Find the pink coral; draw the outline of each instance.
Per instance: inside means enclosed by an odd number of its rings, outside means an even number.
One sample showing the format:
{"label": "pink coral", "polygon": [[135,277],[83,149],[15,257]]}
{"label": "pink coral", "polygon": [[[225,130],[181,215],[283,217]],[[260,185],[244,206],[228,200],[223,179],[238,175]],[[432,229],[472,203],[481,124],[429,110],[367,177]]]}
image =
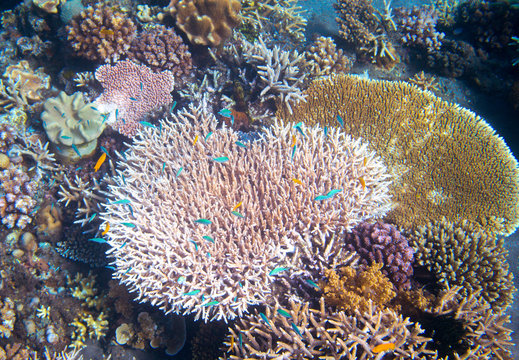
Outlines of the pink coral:
{"label": "pink coral", "polygon": [[[138,121],[148,112],[158,107],[168,104],[172,102],[171,92],[174,87],[174,75],[169,71],[165,71],[158,73],[154,73],[151,69],[144,65],[139,65],[135,64],[130,61],[119,61],[114,66],[108,65],[101,66],[96,70],[95,75],[96,79],[102,84],[104,91],[102,95],[96,100],[96,104],[101,107],[105,105],[107,109],[112,110],[113,116],[111,123],[112,128],[124,135],[131,137],[136,134],[139,125]],[[103,113],[103,107],[99,109]]]}

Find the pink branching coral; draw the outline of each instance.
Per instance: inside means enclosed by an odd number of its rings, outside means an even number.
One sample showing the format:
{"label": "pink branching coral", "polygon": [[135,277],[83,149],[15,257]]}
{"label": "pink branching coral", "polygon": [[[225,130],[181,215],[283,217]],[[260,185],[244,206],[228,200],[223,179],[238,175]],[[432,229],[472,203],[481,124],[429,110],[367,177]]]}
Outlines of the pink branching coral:
{"label": "pink branching coral", "polygon": [[382,273],[388,276],[395,286],[401,289],[408,288],[410,285],[409,280],[413,273],[412,264],[414,260],[414,250],[408,243],[407,239],[392,225],[380,222],[373,224],[363,222],[347,233],[345,238],[346,248],[349,251],[354,251],[360,255],[360,263],[371,266],[375,263],[383,264]]}
{"label": "pink branching coral", "polygon": [[[162,121],[159,127],[144,127],[119,164],[119,176],[114,177],[115,184],[108,186],[113,198],[101,217],[111,226],[107,236],[116,269],[114,276],[136,293],[138,299],[158,306],[166,312],[194,313],[197,319],[231,319],[246,312],[248,305],[261,303],[270,295],[277,272],[290,272],[290,266],[285,264],[286,255],[293,251],[296,242],[303,242],[313,236],[324,239],[338,231],[345,231],[366,218],[383,215],[391,205],[388,193],[389,179],[379,158],[364,145],[338,129],[331,128],[326,135],[322,128],[298,125],[299,130],[290,124],[283,125],[277,121],[258,140],[248,143],[241,143],[237,132],[227,127],[217,128],[217,121],[204,103],[173,116],[173,122]],[[358,182],[358,177],[363,177],[365,184]]]}
{"label": "pink branching coral", "polygon": [[155,71],[166,70],[170,70],[176,78],[188,74],[192,67],[192,62],[191,55],[187,46],[183,42],[181,37],[171,28],[167,28],[161,25],[156,26],[145,30],[132,42],[129,55],[131,59],[136,60],[150,67]]}
{"label": "pink branching coral", "polygon": [[138,122],[145,114],[154,109],[172,102],[171,92],[174,87],[174,75],[169,71],[155,73],[145,65],[137,65],[129,61],[119,61],[114,66],[108,65],[100,66],[95,73],[96,79],[102,84],[104,91],[100,97],[95,102],[101,112],[107,110],[111,112],[109,123],[114,129],[124,135],[131,137],[135,135],[140,126]]}

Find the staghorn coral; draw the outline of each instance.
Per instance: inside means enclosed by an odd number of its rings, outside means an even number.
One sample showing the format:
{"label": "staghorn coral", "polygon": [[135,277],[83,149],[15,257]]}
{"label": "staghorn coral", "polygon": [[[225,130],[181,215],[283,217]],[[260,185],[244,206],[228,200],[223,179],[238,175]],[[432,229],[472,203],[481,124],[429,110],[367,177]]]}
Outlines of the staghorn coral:
{"label": "staghorn coral", "polygon": [[170,70],[174,76],[178,78],[189,74],[192,67],[192,62],[191,55],[187,47],[183,42],[181,37],[177,35],[173,29],[160,25],[142,31],[133,41],[129,53],[129,58],[137,61],[146,65],[155,71]]}
{"label": "staghorn coral", "polygon": [[319,285],[323,292],[323,296],[326,303],[344,311],[349,314],[354,314],[357,309],[361,313],[368,311],[372,303],[381,308],[385,307],[397,294],[393,290],[393,285],[385,275],[380,271],[382,264],[374,263],[362,271],[349,266],[341,268],[338,273],[334,270],[330,269],[325,271],[326,280],[321,281]]}
{"label": "staghorn coral", "polygon": [[513,275],[509,271],[509,266],[506,260],[508,251],[504,248],[504,239],[497,240],[496,236],[465,221],[460,223],[452,223],[443,219],[438,222],[428,224],[410,232],[409,237],[410,246],[414,246],[417,265],[424,266],[436,276],[444,288],[456,285],[462,286],[459,292],[462,296],[481,291],[481,296],[495,309],[505,309],[513,302],[513,295],[516,290],[513,284]]}
{"label": "staghorn coral", "polygon": [[171,0],[168,6],[172,14],[176,19],[176,24],[181,30],[185,32],[189,39],[193,44],[213,46],[217,46],[221,44],[232,35],[232,29],[240,24],[240,15],[241,3],[237,0]]}
{"label": "staghorn coral", "polygon": [[335,44],[332,38],[320,36],[314,42],[305,53],[306,60],[309,68],[312,73],[318,76],[325,75],[329,75],[332,73],[348,73],[353,64],[352,60],[348,56],[344,55],[342,49],[337,49]]}
{"label": "staghorn coral", "polygon": [[295,50],[291,52],[282,50],[279,46],[275,46],[271,49],[267,48],[261,36],[252,44],[244,40],[242,46],[243,56],[247,62],[256,67],[263,86],[260,95],[262,101],[272,98],[277,98],[291,113],[290,100],[297,102],[305,99],[300,88],[303,86],[306,75],[302,70],[305,65],[304,56]]}
{"label": "staghorn coral", "polygon": [[438,221],[445,216],[451,222],[465,219],[479,224],[487,230],[505,234],[511,234],[519,224],[519,172],[517,162],[504,142],[484,120],[470,111],[457,105],[448,103],[428,92],[423,92],[411,84],[400,82],[377,81],[351,76],[333,76],[327,79],[316,80],[305,93],[307,101],[292,106],[294,111],[292,115],[285,109],[280,109],[277,114],[279,118],[296,123],[303,121],[309,125],[318,123],[324,126],[339,126],[336,116],[341,116],[345,130],[353,135],[367,140],[372,148],[383,157],[392,175],[391,193],[397,205],[388,215],[389,221],[403,227],[426,224],[430,221]]}
{"label": "staghorn coral", "polygon": [[413,274],[413,270],[412,266],[414,259],[413,255],[414,251],[408,243],[407,239],[392,225],[379,221],[374,224],[363,222],[358,225],[345,235],[346,250],[355,252],[360,255],[360,264],[372,266],[375,262],[382,266],[382,273],[389,278],[398,289],[408,289],[410,286],[410,279]]}
{"label": "staghorn coral", "polygon": [[132,41],[136,34],[136,27],[132,20],[114,6],[110,6],[107,4],[99,3],[92,7],[88,7],[72,20],[67,27],[67,38],[71,45],[76,55],[93,61],[100,62],[116,61],[126,54]]}
{"label": "staghorn coral", "polygon": [[321,297],[319,309],[310,309],[307,303],[301,304],[291,301],[284,307],[277,303],[273,306],[266,306],[264,313],[257,311],[238,320],[231,328],[225,344],[231,354],[219,358],[232,360],[245,359],[336,359],[362,360],[374,358],[380,359],[384,354],[375,354],[372,350],[377,344],[393,343],[395,347],[390,358],[399,359],[420,358],[433,352],[424,349],[429,339],[420,335],[423,331],[418,324],[414,324],[391,310],[380,310],[370,303],[365,313],[356,311],[354,315],[349,315],[342,311],[335,312],[326,306],[324,301]]}
{"label": "staghorn coral", "polygon": [[[363,145],[336,129],[331,129],[325,137],[321,128],[299,128],[305,135],[304,146],[290,147],[299,132],[290,125],[282,125],[277,121],[259,140],[245,144],[239,142],[238,133],[225,127],[217,129],[217,119],[208,113],[203,103],[173,116],[173,122],[161,122],[160,127],[145,127],[119,165],[119,176],[113,177],[116,184],[108,186],[114,200],[108,204],[101,218],[111,226],[107,236],[116,269],[114,276],[136,293],[138,300],[150,302],[167,312],[195,313],[197,319],[231,319],[246,312],[248,305],[260,303],[269,295],[275,276],[268,276],[298,239],[316,236],[323,238],[336,231],[348,229],[363,219],[384,214],[391,204],[386,194],[389,181],[378,158]],[[365,177],[365,188],[355,179],[359,176]],[[362,164],[364,157],[370,159],[366,167]],[[303,185],[293,182],[296,177]]]}
{"label": "staghorn coral", "polygon": [[42,122],[46,133],[54,148],[61,158],[67,162],[76,162],[83,157],[87,157],[93,154],[97,146],[97,140],[106,126],[103,115],[91,104],[85,103],[82,93],[77,92],[69,96],[63,90],[57,97],[48,99],[44,104],[44,110],[41,116]]}
{"label": "staghorn coral", "polygon": [[439,91],[439,87],[437,79],[433,76],[426,76],[424,72],[422,70],[420,73],[416,73],[413,77],[408,79],[407,81],[412,84],[416,86],[422,90],[425,90],[433,92]]}
{"label": "staghorn coral", "polygon": [[398,24],[403,35],[401,40],[404,44],[421,49],[425,49],[429,53],[440,49],[445,34],[436,30],[436,27],[438,19],[438,14],[433,6],[424,5],[420,7],[415,6],[411,9],[405,8],[399,8],[397,13],[399,18]]}
{"label": "staghorn coral", "polygon": [[101,112],[110,111],[107,122],[115,130],[126,136],[131,137],[135,135],[141,125],[138,122],[145,114],[154,109],[172,102],[171,90],[173,91],[175,80],[173,74],[167,70],[159,73],[155,73],[145,65],[137,65],[129,61],[119,61],[114,66],[108,65],[100,66],[95,73],[95,77],[102,85],[104,90],[102,95],[94,102]]}
{"label": "staghorn coral", "polygon": [[391,19],[389,5],[386,6],[386,16],[378,17],[376,9],[372,5],[371,0],[338,0],[333,4],[339,17],[335,18],[339,25],[339,35],[347,42],[354,45],[359,55],[366,57],[375,63],[385,68],[390,69],[401,60],[391,43],[387,38],[384,19]]}
{"label": "staghorn coral", "polygon": [[[436,320],[436,324],[426,321],[431,327],[426,329],[426,333],[432,333],[433,340],[429,344],[430,348],[438,347],[437,352],[442,359],[485,360],[497,359],[502,360],[514,360],[511,350],[513,345],[510,341],[512,331],[505,326],[511,321],[509,315],[493,311],[487,302],[481,299],[482,294],[478,291],[467,296],[463,296],[459,293],[460,287],[454,286],[441,292],[435,300],[426,310],[427,314],[432,314]],[[463,331],[461,335],[452,333],[453,330],[441,325],[442,321],[455,327],[460,325]],[[436,337],[442,338],[442,342],[437,342]],[[450,338],[445,337],[445,330]]]}

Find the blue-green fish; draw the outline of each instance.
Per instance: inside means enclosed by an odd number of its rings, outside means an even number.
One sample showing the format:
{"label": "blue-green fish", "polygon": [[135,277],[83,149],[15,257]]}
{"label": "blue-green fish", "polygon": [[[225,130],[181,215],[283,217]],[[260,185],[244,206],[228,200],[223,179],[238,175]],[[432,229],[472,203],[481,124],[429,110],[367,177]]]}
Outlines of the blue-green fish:
{"label": "blue-green fish", "polygon": [[163,174],[165,170],[166,162],[163,162],[162,167],[161,174]]}
{"label": "blue-green fish", "polygon": [[111,270],[116,270],[116,268],[112,266],[107,265],[107,266],[104,267]]}
{"label": "blue-green fish", "polygon": [[124,275],[126,275],[132,268],[133,267],[129,267],[123,274]]}
{"label": "blue-green fish", "polygon": [[146,121],[139,121],[140,124],[146,127],[156,128],[156,126],[155,125],[150,123]]}
{"label": "blue-green fish", "polygon": [[207,225],[208,225],[212,223],[210,220],[202,218],[198,219],[193,221],[196,223]]}
{"label": "blue-green fish", "polygon": [[264,313],[260,312],[259,314],[260,316],[267,325],[272,328],[272,327],[268,319]]}
{"label": "blue-green fish", "polygon": [[286,311],[282,309],[277,309],[277,312],[281,315],[287,318],[292,318],[291,314]]}
{"label": "blue-green fish", "polygon": [[298,335],[302,337],[302,335],[300,331],[296,325],[292,322],[291,324],[292,328]]}
{"label": "blue-green fish", "polygon": [[175,100],[170,110],[171,114],[172,113],[176,106],[177,102]]}
{"label": "blue-green fish", "polygon": [[135,101],[139,101],[137,99],[133,97],[129,97],[130,100]]}
{"label": "blue-green fish", "polygon": [[112,203],[113,204],[129,204],[131,201],[127,199],[120,199],[122,200],[118,200]]}
{"label": "blue-green fish", "polygon": [[211,130],[206,136],[205,139],[206,142],[213,133]]}
{"label": "blue-green fish", "polygon": [[125,241],[119,248],[120,249],[122,249],[128,242],[129,241]]}
{"label": "blue-green fish", "polygon": [[128,222],[122,222],[121,224],[127,227],[133,228],[137,226],[136,225],[132,223]]}
{"label": "blue-green fish", "polygon": [[343,126],[344,128],[344,122],[341,116],[339,115],[337,115],[337,120],[342,128]]}
{"label": "blue-green fish", "polygon": [[213,306],[219,304],[219,301],[215,301],[217,300],[213,301],[207,303],[201,306],[205,307],[208,307]]}
{"label": "blue-green fish", "polygon": [[238,146],[244,148],[248,148],[246,147],[248,146],[243,143],[239,141],[236,141],[235,144],[238,145]]}
{"label": "blue-green fish", "polygon": [[219,114],[225,117],[230,117],[232,114],[231,110],[227,109],[223,109],[219,111]]}
{"label": "blue-green fish", "polygon": [[186,296],[191,296],[196,295],[202,291],[198,289],[182,294]]}
{"label": "blue-green fish", "polygon": [[186,280],[185,276],[180,276],[177,281],[177,283],[181,284],[184,283],[185,279]]}
{"label": "blue-green fish", "polygon": [[214,243],[214,239],[212,237],[205,235],[206,236],[202,236],[202,238],[212,243]]}
{"label": "blue-green fish", "polygon": [[216,162],[223,163],[228,161],[230,159],[227,157],[218,157],[211,159]]}
{"label": "blue-green fish", "polygon": [[314,287],[315,288],[320,291],[321,290],[319,286],[313,281],[310,279],[306,279],[305,281],[310,285]]}
{"label": "blue-green fish", "polygon": [[101,151],[105,153],[109,158],[110,156],[110,155],[108,151],[105,147],[101,146],[100,147]]}
{"label": "blue-green fish", "polygon": [[100,243],[107,243],[107,241],[105,239],[101,238],[92,238],[88,240],[90,241]]}
{"label": "blue-green fish", "polygon": [[183,169],[183,167],[180,167],[176,174],[176,177],[178,177],[182,171]]}
{"label": "blue-green fish", "polygon": [[288,268],[282,267],[278,267],[274,269],[269,272],[269,275],[273,276],[274,275],[278,274],[284,271],[288,270]]}
{"label": "blue-green fish", "polygon": [[240,218],[244,218],[244,215],[243,215],[237,211],[233,211],[230,213]]}
{"label": "blue-green fish", "polygon": [[324,130],[324,136],[327,137],[328,133],[328,129],[325,125]]}
{"label": "blue-green fish", "polygon": [[190,242],[194,244],[195,248],[195,252],[196,251],[198,250],[198,246],[196,242],[193,240],[189,240]]}
{"label": "blue-green fish", "polygon": [[89,223],[94,220],[94,219],[97,215],[97,213],[94,213],[90,218],[88,222]]}
{"label": "blue-green fish", "polygon": [[59,136],[64,139],[71,139],[71,137],[69,136],[63,135]]}
{"label": "blue-green fish", "polygon": [[77,147],[75,144],[73,144],[71,145],[73,149],[80,158],[82,157],[82,156]]}
{"label": "blue-green fish", "polygon": [[296,150],[297,145],[294,145],[293,148],[291,156],[291,160],[293,160]]}

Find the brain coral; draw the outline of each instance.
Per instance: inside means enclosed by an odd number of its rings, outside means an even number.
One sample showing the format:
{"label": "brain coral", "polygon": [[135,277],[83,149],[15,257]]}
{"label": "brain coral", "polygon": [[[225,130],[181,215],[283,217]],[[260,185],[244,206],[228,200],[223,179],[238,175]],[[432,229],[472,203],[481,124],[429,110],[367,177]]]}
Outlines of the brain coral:
{"label": "brain coral", "polygon": [[70,96],[61,91],[58,97],[48,99],[44,104],[44,110],[41,116],[44,128],[57,153],[66,160],[73,162],[78,160],[83,156],[87,156],[93,153],[97,145],[97,139],[101,134],[106,126],[103,117],[98,110],[91,105],[85,103],[82,93],[78,92]]}
{"label": "brain coral", "polygon": [[169,6],[171,12],[176,18],[177,27],[184,31],[192,43],[202,45],[217,46],[232,35],[232,29],[240,24],[240,17],[241,3],[237,0],[171,0]]}
{"label": "brain coral", "polygon": [[[389,181],[381,162],[366,146],[337,129],[332,129],[326,136],[320,128],[301,126],[304,137],[294,127],[277,122],[258,140],[245,144],[239,141],[237,132],[225,127],[217,129],[217,119],[207,113],[207,106],[203,104],[173,116],[174,122],[162,122],[160,128],[145,127],[119,164],[121,174],[110,187],[113,199],[101,216],[111,226],[107,235],[117,270],[114,276],[138,294],[139,299],[161,307],[166,312],[195,313],[197,319],[231,319],[244,313],[248,305],[263,302],[270,292],[280,265],[297,240],[317,236],[324,238],[334,232],[348,229],[367,217],[384,215],[390,205],[387,189]],[[365,178],[365,187],[358,181],[359,176]],[[295,139],[296,147],[290,147]]]}
{"label": "brain coral", "polygon": [[302,121],[308,125],[339,126],[338,115],[343,119],[345,130],[353,136],[366,139],[374,150],[383,157],[393,177],[391,191],[397,206],[389,213],[388,219],[400,226],[425,225],[429,220],[437,221],[444,217],[449,221],[467,220],[478,223],[488,230],[506,234],[512,233],[519,224],[519,172],[517,162],[505,143],[484,120],[467,109],[444,101],[430,93],[405,82],[378,81],[344,75],[315,80],[306,92],[306,101],[292,105],[293,115],[285,109],[280,109],[277,114],[283,120],[295,122]]}

